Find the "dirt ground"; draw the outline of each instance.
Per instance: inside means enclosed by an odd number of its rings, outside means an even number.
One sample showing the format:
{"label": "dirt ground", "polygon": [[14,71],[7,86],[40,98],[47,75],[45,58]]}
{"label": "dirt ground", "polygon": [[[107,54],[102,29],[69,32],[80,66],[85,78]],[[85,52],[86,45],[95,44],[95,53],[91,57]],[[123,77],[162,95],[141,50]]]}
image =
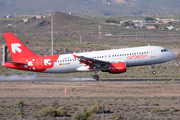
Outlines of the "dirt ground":
{"label": "dirt ground", "polygon": [[[1,120],[16,120],[20,117],[15,113],[21,109],[15,105],[16,101],[20,99],[24,101],[23,112],[26,120],[40,120],[42,119],[47,120],[52,119],[73,120],[72,114],[78,111],[83,113],[83,106],[88,108],[93,105],[97,103],[102,105],[104,101],[105,111],[105,120],[109,120],[113,119],[113,115],[118,112],[121,116],[121,119],[136,120],[145,120],[149,119],[160,120],[176,120],[180,118],[180,82],[171,80],[172,81],[147,81],[141,82],[132,82],[110,81],[86,82],[0,82],[0,116]],[[44,108],[52,108],[56,109],[61,106],[64,106],[68,108],[68,115],[64,117],[45,117],[43,118],[38,116],[39,111]],[[102,120],[102,114],[94,114],[94,120]],[[65,95],[65,88],[67,89],[67,93]],[[153,112],[154,108],[158,111]]]}

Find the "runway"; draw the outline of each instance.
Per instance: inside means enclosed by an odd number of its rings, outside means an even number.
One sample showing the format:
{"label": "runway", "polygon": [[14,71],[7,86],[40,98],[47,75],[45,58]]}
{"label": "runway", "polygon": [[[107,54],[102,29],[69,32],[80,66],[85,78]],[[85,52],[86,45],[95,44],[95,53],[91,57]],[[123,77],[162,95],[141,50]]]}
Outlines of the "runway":
{"label": "runway", "polygon": [[39,77],[33,76],[21,76],[16,75],[12,76],[0,76],[0,82],[100,82],[98,81],[107,82],[112,82],[110,81],[115,82],[141,82],[154,81],[158,82],[175,80],[176,82],[179,81],[180,81],[180,79],[124,79],[116,78],[118,79],[110,78],[101,78],[101,79],[97,81],[92,78],[63,78],[55,77],[51,77],[37,76]]}

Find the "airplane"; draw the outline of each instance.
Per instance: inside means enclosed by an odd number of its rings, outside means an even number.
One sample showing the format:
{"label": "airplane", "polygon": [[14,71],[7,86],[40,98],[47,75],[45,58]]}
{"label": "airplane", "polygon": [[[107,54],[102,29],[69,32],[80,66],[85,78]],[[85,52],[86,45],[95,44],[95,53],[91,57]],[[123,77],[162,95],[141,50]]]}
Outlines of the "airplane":
{"label": "airplane", "polygon": [[175,58],[175,54],[167,50],[166,48],[157,46],[149,46],[151,45],[141,47],[137,47],[118,49],[107,50],[97,51],[78,53],[67,54],[48,56],[38,56],[33,53],[12,33],[5,33],[3,34],[10,52],[12,59],[12,61],[4,63],[4,67],[10,68],[35,72],[52,73],[61,73],[84,72],[94,72],[93,78],[96,80],[100,80],[99,79],[98,71],[107,72],[114,74],[125,73],[128,67],[138,66],[151,65],[153,74],[156,74],[156,71],[154,69],[154,64],[157,64],[166,62],[171,60]]}

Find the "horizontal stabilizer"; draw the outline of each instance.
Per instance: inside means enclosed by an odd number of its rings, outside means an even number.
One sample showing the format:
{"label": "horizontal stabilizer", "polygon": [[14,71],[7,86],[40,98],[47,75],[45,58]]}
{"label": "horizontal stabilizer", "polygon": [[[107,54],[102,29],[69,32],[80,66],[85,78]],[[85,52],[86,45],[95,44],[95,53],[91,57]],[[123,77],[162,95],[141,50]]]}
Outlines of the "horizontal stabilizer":
{"label": "horizontal stabilizer", "polygon": [[18,64],[21,65],[19,64],[23,65],[27,65],[27,63],[22,63],[14,61],[12,61],[8,63],[14,64]]}

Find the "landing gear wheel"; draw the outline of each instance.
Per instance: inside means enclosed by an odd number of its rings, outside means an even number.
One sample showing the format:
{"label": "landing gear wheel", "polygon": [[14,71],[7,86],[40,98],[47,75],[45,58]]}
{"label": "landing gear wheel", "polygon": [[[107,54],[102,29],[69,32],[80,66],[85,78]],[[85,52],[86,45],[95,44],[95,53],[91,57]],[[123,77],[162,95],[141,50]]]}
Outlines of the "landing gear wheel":
{"label": "landing gear wheel", "polygon": [[156,74],[156,71],[152,71],[153,74]]}
{"label": "landing gear wheel", "polygon": [[156,71],[154,70],[154,66],[155,65],[151,64],[152,69],[152,73],[155,74],[156,74]]}
{"label": "landing gear wheel", "polygon": [[99,80],[99,76],[97,75],[93,75],[93,79],[98,80]]}

